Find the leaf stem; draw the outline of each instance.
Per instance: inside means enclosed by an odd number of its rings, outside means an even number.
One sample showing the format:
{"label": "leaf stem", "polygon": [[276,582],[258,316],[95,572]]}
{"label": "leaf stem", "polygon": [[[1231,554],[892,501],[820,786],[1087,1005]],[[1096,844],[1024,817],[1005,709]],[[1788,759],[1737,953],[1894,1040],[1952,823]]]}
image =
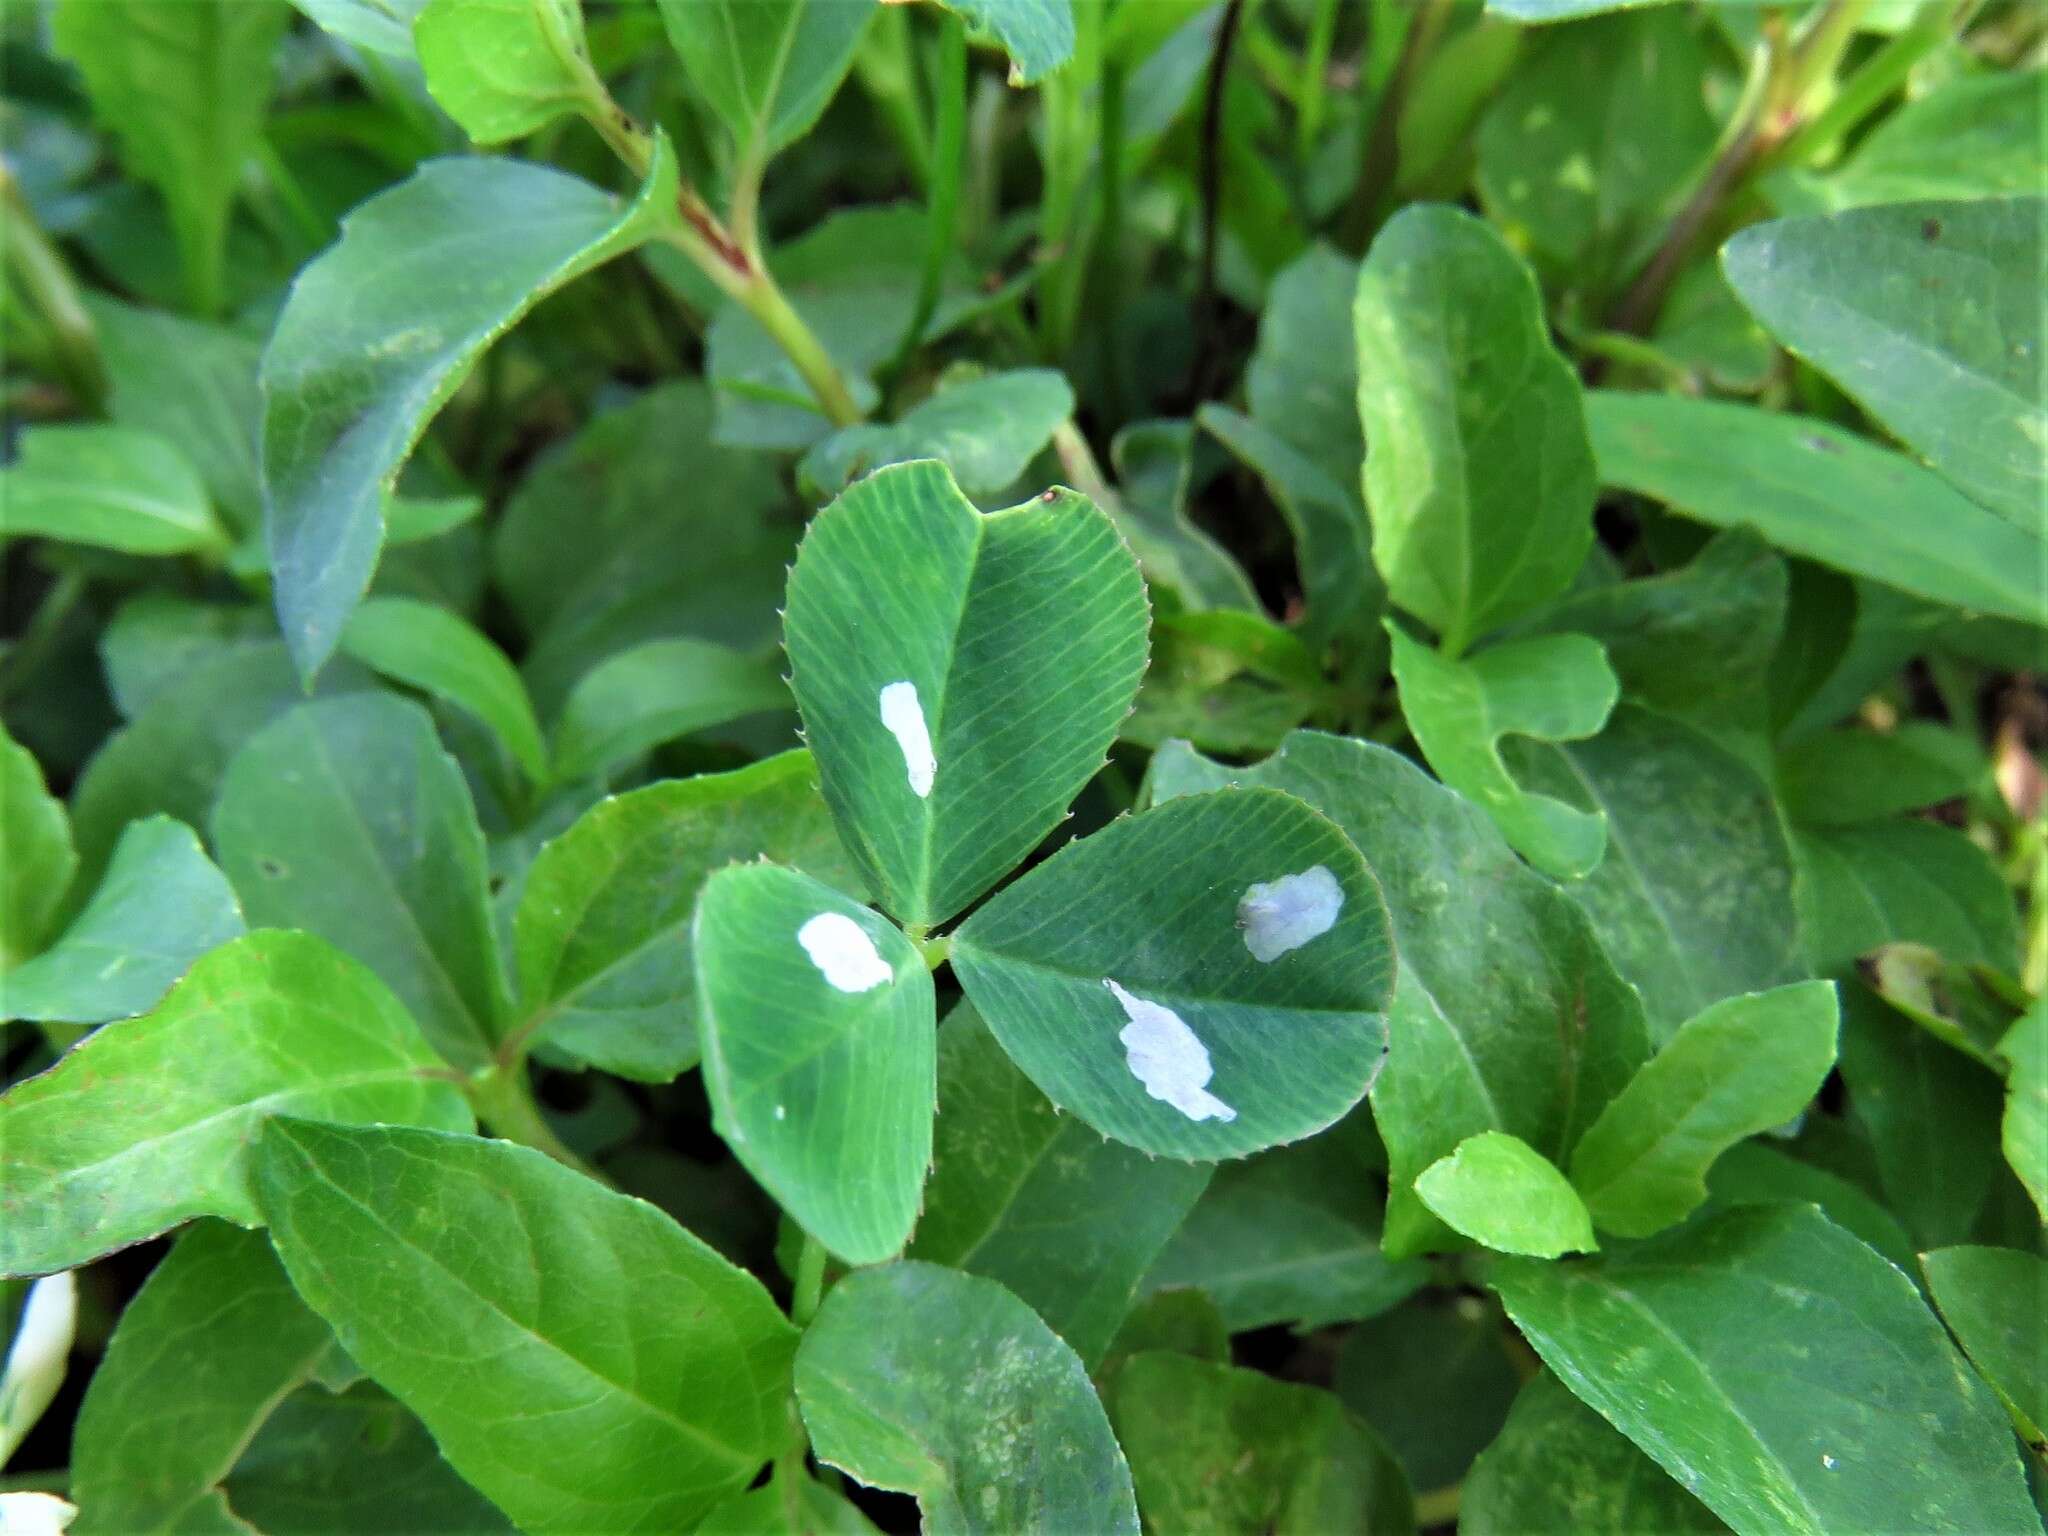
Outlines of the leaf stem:
{"label": "leaf stem", "polygon": [[549,1125],[533,1097],[523,1061],[516,1060],[495,1066],[463,1083],[464,1090],[481,1123],[496,1136],[538,1150],[566,1166],[607,1186],[612,1182],[565,1145]]}
{"label": "leaf stem", "polygon": [[1448,1525],[1456,1521],[1461,1506],[1462,1484],[1455,1484],[1416,1496],[1414,1508],[1416,1527],[1426,1530],[1433,1526]]}
{"label": "leaf stem", "polygon": [[38,221],[9,169],[0,163],[0,214],[4,214],[4,257],[7,276],[20,287],[50,329],[65,382],[83,405],[96,412],[104,406],[106,384],[96,330],[67,263]]}
{"label": "leaf stem", "polygon": [[799,1256],[794,1282],[790,1313],[792,1321],[800,1328],[807,1327],[815,1316],[821,1301],[827,1254],[821,1242],[806,1231]]}
{"label": "leaf stem", "polygon": [[965,153],[966,104],[969,76],[965,26],[958,17],[943,13],[937,72],[932,165],[929,181],[927,244],[913,316],[885,373],[893,379],[907,365],[936,310],[948,257],[955,246]]}
{"label": "leaf stem", "polygon": [[1073,420],[1069,418],[1054,429],[1052,445],[1064,471],[1076,490],[1087,496],[1105,511],[1113,515],[1121,510],[1121,499],[1103,472],[1090,446]]}

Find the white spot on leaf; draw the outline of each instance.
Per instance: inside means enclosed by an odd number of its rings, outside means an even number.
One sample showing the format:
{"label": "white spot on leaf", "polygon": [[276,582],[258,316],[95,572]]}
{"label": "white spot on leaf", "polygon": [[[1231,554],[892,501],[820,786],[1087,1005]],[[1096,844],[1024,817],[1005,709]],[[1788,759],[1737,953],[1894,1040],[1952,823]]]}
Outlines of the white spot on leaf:
{"label": "white spot on leaf", "polygon": [[1117,1036],[1127,1052],[1127,1065],[1152,1097],[1170,1104],[1192,1120],[1235,1120],[1237,1111],[1205,1090],[1214,1073],[1206,1048],[1188,1025],[1171,1009],[1133,995],[1107,977],[1104,982],[1130,1021]]}
{"label": "white spot on leaf", "polygon": [[884,685],[879,694],[880,718],[896,739],[905,759],[908,781],[913,792],[921,798],[929,797],[935,778],[936,761],[927,725],[915,684],[907,680]]}
{"label": "white spot on leaf", "polygon": [[1248,950],[1260,962],[1269,962],[1309,942],[1334,927],[1344,902],[1344,893],[1333,873],[1319,864],[1306,871],[1248,887],[1238,905],[1237,916]]}
{"label": "white spot on leaf", "polygon": [[891,967],[882,959],[868,935],[854,920],[838,912],[826,912],[807,920],[798,931],[797,939],[815,966],[835,989],[851,993],[865,992],[894,979]]}
{"label": "white spot on leaf", "polygon": [[77,1507],[56,1495],[36,1491],[0,1492],[0,1536],[60,1536],[77,1516]]}

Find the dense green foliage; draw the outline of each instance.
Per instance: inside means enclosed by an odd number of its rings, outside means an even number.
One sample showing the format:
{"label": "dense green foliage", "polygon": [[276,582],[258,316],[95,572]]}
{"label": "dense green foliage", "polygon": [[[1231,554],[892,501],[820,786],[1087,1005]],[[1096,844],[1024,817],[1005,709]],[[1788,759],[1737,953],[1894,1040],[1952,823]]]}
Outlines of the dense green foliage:
{"label": "dense green foliage", "polygon": [[0,12],[0,344],[7,418],[0,515],[0,1533],[93,1532],[1347,1534],[2037,1532],[2048,1501],[2048,349],[2047,12],[2022,0],[10,0]]}

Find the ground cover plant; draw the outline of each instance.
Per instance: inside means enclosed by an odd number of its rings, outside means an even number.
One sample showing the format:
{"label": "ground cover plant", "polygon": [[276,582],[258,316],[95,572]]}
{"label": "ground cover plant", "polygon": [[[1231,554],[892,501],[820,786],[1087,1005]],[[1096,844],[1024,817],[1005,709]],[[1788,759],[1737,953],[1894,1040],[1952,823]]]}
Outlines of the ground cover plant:
{"label": "ground cover plant", "polygon": [[0,1342],[0,1532],[39,1532],[1289,1532],[2039,1532],[2048,1416],[2048,909],[2042,69],[2048,13],[2013,0],[15,0],[1,11],[7,457],[0,471]]}

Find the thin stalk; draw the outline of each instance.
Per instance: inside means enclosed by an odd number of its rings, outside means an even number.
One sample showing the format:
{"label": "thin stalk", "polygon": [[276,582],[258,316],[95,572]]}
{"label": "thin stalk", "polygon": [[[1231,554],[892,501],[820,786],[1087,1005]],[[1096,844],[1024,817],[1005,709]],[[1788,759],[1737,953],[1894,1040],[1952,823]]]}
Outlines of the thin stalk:
{"label": "thin stalk", "polygon": [[1931,5],[1908,27],[1886,41],[1842,85],[1833,98],[1787,141],[1777,157],[1784,164],[1809,164],[1821,158],[1905,83],[1915,67],[1967,24],[1982,0],[1952,0],[1946,5]]}
{"label": "thin stalk", "polygon": [[1305,166],[1312,156],[1321,131],[1326,104],[1327,79],[1339,16],[1339,0],[1316,0],[1301,66],[1301,86],[1297,106],[1297,161]]}
{"label": "thin stalk", "polygon": [[1123,263],[1125,203],[1125,68],[1121,61],[1106,62],[1101,85],[1101,126],[1103,165],[1101,175],[1094,283],[1097,312],[1105,318],[1096,330],[1112,421],[1122,421],[1130,400],[1129,363],[1117,321],[1123,310]]}
{"label": "thin stalk", "polygon": [[893,378],[909,363],[937,307],[943,277],[956,237],[964,164],[969,75],[965,27],[958,17],[944,13],[936,69],[931,171],[928,183],[927,245],[913,317],[885,374]]}
{"label": "thin stalk", "polygon": [[793,1288],[790,1314],[792,1322],[799,1328],[806,1328],[815,1316],[821,1301],[826,1261],[826,1250],[816,1238],[806,1232],[800,1252]]}
{"label": "thin stalk", "polygon": [[1616,305],[1604,328],[1640,336],[1653,324],[1674,281],[1689,263],[1699,243],[1740,189],[1750,184],[1800,128],[1815,90],[1831,78],[1872,0],[1826,0],[1804,35],[1793,48],[1774,52],[1762,89],[1751,94],[1723,148],[1690,199],[1672,221],[1651,260]]}
{"label": "thin stalk", "polygon": [[523,1062],[511,1060],[468,1080],[463,1086],[473,1108],[485,1127],[498,1137],[538,1150],[564,1165],[606,1185],[610,1181],[566,1146],[553,1131],[533,1097]]}
{"label": "thin stalk", "polygon": [[37,608],[20,639],[7,654],[4,673],[0,673],[0,702],[10,698],[37,673],[53,652],[66,622],[86,592],[87,578],[78,570],[66,570],[57,577]]}
{"label": "thin stalk", "polygon": [[1458,1517],[1461,1501],[1462,1483],[1416,1495],[1414,1506],[1415,1521],[1418,1528],[1426,1530],[1435,1526],[1452,1524]]}
{"label": "thin stalk", "polygon": [[1208,65],[1200,142],[1200,174],[1202,218],[1200,284],[1197,311],[1202,318],[1201,330],[1213,331],[1216,305],[1215,274],[1220,214],[1222,167],[1222,124],[1229,65],[1246,7],[1246,0],[1226,0]]}
{"label": "thin stalk", "polygon": [[1363,249],[1376,223],[1381,204],[1395,183],[1399,157],[1398,124],[1413,86],[1440,42],[1455,8],[1455,0],[1423,0],[1410,23],[1397,66],[1370,114],[1365,115],[1366,134],[1362,150],[1360,176],[1343,215],[1342,240],[1348,246]]}
{"label": "thin stalk", "polygon": [[1102,65],[1103,0],[1080,0],[1075,6],[1076,46],[1071,62],[1048,78],[1040,88],[1045,139],[1044,183],[1039,222],[1041,259],[1051,267],[1037,288],[1040,349],[1051,359],[1067,355],[1078,318],[1088,253],[1085,189],[1095,139],[1092,107]]}
{"label": "thin stalk", "polygon": [[1121,508],[1120,497],[1103,472],[1084,436],[1070,417],[1055,428],[1051,444],[1073,489],[1087,496],[1106,511],[1113,513]]}
{"label": "thin stalk", "polygon": [[920,105],[908,6],[889,6],[876,15],[854,59],[852,72],[875,106],[882,123],[902,155],[917,191],[928,193],[935,163],[935,149],[927,135]]}
{"label": "thin stalk", "polygon": [[66,383],[82,404],[96,412],[103,407],[106,385],[96,330],[66,261],[34,215],[9,169],[0,163],[0,212],[4,212],[4,236],[0,236],[7,273],[48,327]]}

